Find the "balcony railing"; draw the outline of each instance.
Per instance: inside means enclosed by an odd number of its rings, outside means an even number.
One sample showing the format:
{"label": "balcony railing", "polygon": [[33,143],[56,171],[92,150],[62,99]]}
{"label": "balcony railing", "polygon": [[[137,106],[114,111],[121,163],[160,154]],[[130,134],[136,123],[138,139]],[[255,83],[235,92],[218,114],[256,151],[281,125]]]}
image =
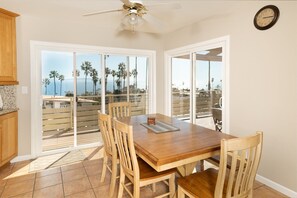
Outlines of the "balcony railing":
{"label": "balcony railing", "polygon": [[[218,105],[221,97],[221,92],[222,91],[219,90],[215,91],[202,91],[196,92],[196,118],[208,116],[211,116],[211,110],[213,107]],[[180,118],[185,118],[185,119],[189,118],[191,110],[190,103],[190,94],[188,91],[182,92],[178,91],[180,92],[172,92],[172,116]]]}
{"label": "balcony railing", "polygon": [[[74,126],[73,97],[52,97],[48,98],[44,98],[43,101],[44,107],[42,112],[43,126],[43,133],[50,133],[58,131],[70,131]],[[80,96],[77,103],[77,131],[81,132],[93,130],[98,130],[98,110],[101,110],[101,96]],[[221,97],[221,93],[213,92],[198,92],[196,95],[196,118],[208,116],[211,116],[211,108],[217,104],[218,104]],[[190,112],[190,97],[189,93],[173,92],[172,97],[172,116],[182,118],[189,118]],[[131,103],[131,115],[137,115],[146,114],[148,111],[148,95],[143,93],[141,94],[129,94],[129,100]],[[114,102],[125,101],[127,100],[127,94],[108,94],[105,98],[105,104],[107,108],[108,103]]]}
{"label": "balcony railing", "polygon": [[[43,129],[43,133],[52,133],[56,131],[63,132],[73,129],[74,125],[74,111],[73,113],[74,97],[49,97],[47,98],[43,98],[43,108],[42,113]],[[79,96],[77,103],[77,112],[76,116],[78,133],[79,132],[94,130],[98,130],[98,110],[101,110],[101,96]],[[131,115],[138,115],[145,114],[148,110],[148,99],[147,94],[129,94],[129,100],[131,103]],[[108,103],[115,102],[123,101],[127,98],[127,94],[108,94],[105,98],[105,103],[107,108]]]}

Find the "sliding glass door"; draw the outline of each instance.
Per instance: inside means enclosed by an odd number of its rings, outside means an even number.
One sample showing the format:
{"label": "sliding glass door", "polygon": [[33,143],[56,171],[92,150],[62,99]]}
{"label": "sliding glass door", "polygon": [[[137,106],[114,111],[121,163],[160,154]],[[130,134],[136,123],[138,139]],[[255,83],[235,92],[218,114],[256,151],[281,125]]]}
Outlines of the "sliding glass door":
{"label": "sliding glass door", "polygon": [[149,105],[149,101],[148,70],[148,57],[142,56],[134,56],[112,55],[105,55],[105,99],[107,107],[108,103],[117,102],[127,101],[131,102],[131,115],[137,115],[144,114],[148,113]]}
{"label": "sliding glass door", "polygon": [[[41,92],[36,91],[31,95],[39,99],[32,103],[34,108],[37,107],[34,115],[36,122],[37,129],[34,135],[38,140],[36,148],[37,153],[50,152],[52,153],[61,150],[70,150],[76,147],[83,146],[96,146],[102,143],[100,131],[98,125],[98,111],[108,114],[108,104],[112,102],[127,101],[131,102],[132,110],[132,115],[147,114],[150,110],[151,100],[149,100],[152,87],[151,77],[150,73],[153,61],[153,53],[140,53],[137,51],[136,55],[127,55],[127,54],[134,54],[130,52],[126,54],[124,52],[114,54],[101,52],[94,50],[80,50],[56,47],[46,47],[42,46],[43,50],[39,50],[36,57],[37,66],[35,79],[40,79],[34,86]],[[38,101],[43,101],[40,107]]]}
{"label": "sliding glass door", "polygon": [[72,74],[74,62],[74,54],[71,52],[49,51],[41,51],[42,91],[42,151],[48,151],[63,148],[74,147],[74,127],[73,129],[74,121],[74,116],[73,107],[75,99],[74,92],[74,77]]}
{"label": "sliding glass door", "polygon": [[100,142],[100,137],[97,118],[100,107],[101,99],[98,83],[101,70],[101,56],[95,53],[82,53],[70,52],[48,51],[42,51],[42,81],[43,85],[42,98],[43,103],[42,108],[42,151],[47,151],[65,148],[69,148],[80,145]]}
{"label": "sliding glass door", "polygon": [[76,97],[74,112],[74,126],[77,132],[74,139],[76,145],[83,145],[87,144],[96,143],[100,141],[101,134],[99,133],[98,120],[98,110],[101,110],[101,75],[101,69],[102,71],[101,61],[102,55],[95,53],[75,53],[76,57],[75,62],[76,62],[75,67],[72,73],[74,74],[76,80],[75,81],[76,89],[74,93]]}
{"label": "sliding glass door", "polygon": [[172,103],[171,108],[172,116],[183,120],[190,120],[191,110],[191,89],[192,85],[191,78],[191,63],[190,56],[187,54],[183,55],[181,55],[173,57],[171,62],[172,62],[171,74],[172,76]]}
{"label": "sliding glass door", "polygon": [[222,52],[222,47],[217,48],[209,49],[195,52],[193,55],[195,59],[194,63],[195,75],[195,104],[195,113],[196,123],[205,127],[221,131],[222,127],[222,91],[223,75]]}
{"label": "sliding glass door", "polygon": [[171,116],[210,128],[221,132],[224,127],[225,104],[228,104],[223,99],[226,94],[224,89],[226,82],[226,70],[224,60],[226,60],[224,50],[225,44],[220,43],[215,45],[203,46],[204,47],[197,46],[196,49],[192,46],[188,49],[184,48],[181,50],[173,50],[169,52],[170,55],[168,60],[170,67],[167,71],[170,71],[169,84],[172,86],[167,90],[171,90],[171,98],[167,99],[170,101]]}

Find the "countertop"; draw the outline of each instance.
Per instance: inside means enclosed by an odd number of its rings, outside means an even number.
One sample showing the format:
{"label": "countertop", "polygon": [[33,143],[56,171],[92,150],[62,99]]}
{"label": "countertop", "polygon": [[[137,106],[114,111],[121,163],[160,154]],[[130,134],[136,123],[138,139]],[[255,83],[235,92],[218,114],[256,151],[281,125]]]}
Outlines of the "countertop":
{"label": "countertop", "polygon": [[9,113],[13,112],[18,111],[18,108],[12,108],[10,109],[4,109],[0,111],[0,115],[8,114]]}

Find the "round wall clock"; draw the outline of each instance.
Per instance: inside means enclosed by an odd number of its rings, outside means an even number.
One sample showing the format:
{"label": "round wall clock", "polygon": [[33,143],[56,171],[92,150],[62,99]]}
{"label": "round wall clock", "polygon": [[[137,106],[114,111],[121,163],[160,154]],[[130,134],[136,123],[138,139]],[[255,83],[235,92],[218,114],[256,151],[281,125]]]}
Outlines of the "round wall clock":
{"label": "round wall clock", "polygon": [[265,30],[270,28],[276,23],[278,19],[280,14],[279,10],[276,6],[272,5],[267,5],[260,9],[255,15],[254,20],[254,24],[257,29],[261,30]]}

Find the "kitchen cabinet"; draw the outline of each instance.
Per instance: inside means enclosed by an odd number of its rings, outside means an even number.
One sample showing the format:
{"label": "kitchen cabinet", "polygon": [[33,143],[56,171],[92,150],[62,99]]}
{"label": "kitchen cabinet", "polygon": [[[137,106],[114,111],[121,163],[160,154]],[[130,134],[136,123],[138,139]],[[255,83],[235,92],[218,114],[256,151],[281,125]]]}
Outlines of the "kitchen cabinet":
{"label": "kitchen cabinet", "polygon": [[1,39],[0,46],[0,85],[14,85],[18,84],[17,77],[16,51],[16,29],[15,18],[20,15],[0,8],[0,41]]}
{"label": "kitchen cabinet", "polygon": [[13,113],[8,113],[0,116],[0,146],[0,166],[4,165],[15,157],[17,156],[18,148],[18,112],[11,112]]}

